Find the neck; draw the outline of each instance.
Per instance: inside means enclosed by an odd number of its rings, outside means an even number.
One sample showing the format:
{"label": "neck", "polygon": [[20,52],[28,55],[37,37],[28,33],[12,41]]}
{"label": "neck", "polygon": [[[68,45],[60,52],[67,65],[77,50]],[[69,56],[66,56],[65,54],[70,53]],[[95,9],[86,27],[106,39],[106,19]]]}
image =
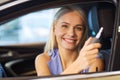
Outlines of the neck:
{"label": "neck", "polygon": [[69,50],[63,49],[59,49],[59,52],[62,63],[63,67],[63,69],[67,68],[67,66],[69,66],[75,59],[76,61],[76,59],[78,56],[78,51],[76,50]]}

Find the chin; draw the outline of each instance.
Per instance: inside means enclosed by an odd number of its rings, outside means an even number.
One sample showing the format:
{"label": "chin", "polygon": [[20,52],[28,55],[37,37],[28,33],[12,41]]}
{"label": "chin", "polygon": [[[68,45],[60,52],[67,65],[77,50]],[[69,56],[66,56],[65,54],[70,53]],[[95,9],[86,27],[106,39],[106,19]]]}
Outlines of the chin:
{"label": "chin", "polygon": [[69,47],[71,46],[68,47],[64,47],[65,49],[70,50],[75,50],[77,48],[73,47]]}

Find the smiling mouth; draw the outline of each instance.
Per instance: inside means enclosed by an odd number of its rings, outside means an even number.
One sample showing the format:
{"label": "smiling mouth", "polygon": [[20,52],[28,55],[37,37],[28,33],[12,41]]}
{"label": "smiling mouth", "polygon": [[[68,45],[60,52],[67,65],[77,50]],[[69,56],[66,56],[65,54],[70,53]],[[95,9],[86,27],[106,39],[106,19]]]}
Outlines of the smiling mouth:
{"label": "smiling mouth", "polygon": [[78,40],[72,39],[64,38],[64,40],[68,43],[72,43],[72,44],[76,42]]}

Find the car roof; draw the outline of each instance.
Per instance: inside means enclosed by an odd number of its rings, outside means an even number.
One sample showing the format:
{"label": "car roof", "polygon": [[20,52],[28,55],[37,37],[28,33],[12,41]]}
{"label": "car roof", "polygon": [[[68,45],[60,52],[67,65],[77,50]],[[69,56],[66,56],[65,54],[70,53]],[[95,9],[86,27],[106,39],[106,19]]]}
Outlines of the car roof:
{"label": "car roof", "polygon": [[[70,3],[74,4],[79,3],[84,3],[88,2],[86,3],[95,2],[103,2],[103,1],[105,2],[104,0],[68,0],[70,1],[66,0],[0,0],[0,24],[5,22],[6,21],[20,16],[31,12],[34,11],[38,10],[47,9],[49,8],[61,6],[67,4],[72,4]],[[114,0],[106,0],[107,3],[108,1],[110,2],[114,2]]]}

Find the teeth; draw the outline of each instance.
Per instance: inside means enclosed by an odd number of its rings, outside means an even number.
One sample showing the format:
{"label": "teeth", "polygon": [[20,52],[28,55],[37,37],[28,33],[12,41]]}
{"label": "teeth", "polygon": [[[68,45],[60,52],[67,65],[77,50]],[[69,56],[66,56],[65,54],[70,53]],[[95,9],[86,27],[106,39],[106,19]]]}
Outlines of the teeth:
{"label": "teeth", "polygon": [[75,40],[68,39],[64,39],[68,42],[75,42]]}

